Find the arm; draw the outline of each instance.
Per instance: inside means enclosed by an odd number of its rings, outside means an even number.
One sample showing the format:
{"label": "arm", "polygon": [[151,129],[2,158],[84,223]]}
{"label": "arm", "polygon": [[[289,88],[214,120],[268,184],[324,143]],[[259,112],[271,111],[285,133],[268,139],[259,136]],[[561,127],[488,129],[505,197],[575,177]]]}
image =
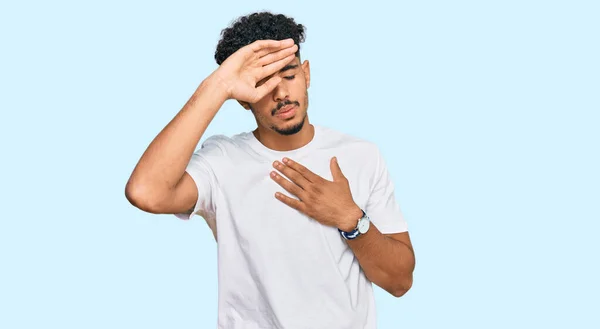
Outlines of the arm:
{"label": "arm", "polygon": [[200,139],[219,109],[227,98],[226,94],[214,77],[209,77],[203,81],[183,108],[172,120],[154,139],[143,154],[128,180],[125,191],[127,199],[135,206],[145,211],[153,213],[182,213],[187,211],[195,205],[197,194],[194,182],[188,175],[184,175],[185,169]]}
{"label": "arm", "polygon": [[[369,280],[396,297],[400,297],[406,293],[412,286],[413,273],[415,266],[415,258],[414,253],[408,232],[392,234],[382,234],[375,225],[371,224],[369,230],[364,234],[347,242],[357,258],[365,274]],[[339,228],[345,231],[352,231],[356,225],[356,219],[362,217],[362,210],[356,205],[355,219],[350,221]]]}
{"label": "arm", "polygon": [[241,48],[223,62],[219,68],[203,81],[183,108],[172,120],[154,139],[143,154],[126,184],[125,192],[127,199],[135,206],[150,213],[184,213],[193,209],[198,197],[198,191],[194,182],[185,170],[198,143],[215,115],[227,99],[235,99],[252,103],[258,101],[274,89],[281,79],[278,75],[273,76],[260,86],[256,86],[259,81],[278,71],[294,59],[297,48],[292,39],[282,41],[260,40]]}
{"label": "arm", "polygon": [[[347,232],[353,230],[356,226],[358,218],[362,217],[362,209],[353,201],[348,180],[343,174],[335,157],[333,157],[330,166],[334,181],[328,181],[312,172],[300,164],[284,157],[283,163],[276,161],[274,165],[283,175],[273,172],[271,177],[286,190],[299,198],[298,200],[276,192],[276,196],[279,200],[325,225],[338,228]],[[367,233],[352,240],[347,240],[367,278],[394,296],[399,297],[406,293],[412,285],[412,275],[415,265],[415,259],[408,232],[393,234],[382,234],[376,226],[372,224]]]}

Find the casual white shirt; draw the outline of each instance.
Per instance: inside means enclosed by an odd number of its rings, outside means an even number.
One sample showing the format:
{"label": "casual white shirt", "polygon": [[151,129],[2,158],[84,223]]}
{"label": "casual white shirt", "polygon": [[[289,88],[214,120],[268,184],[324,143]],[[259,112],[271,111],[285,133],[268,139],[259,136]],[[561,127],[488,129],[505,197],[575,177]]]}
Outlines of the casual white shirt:
{"label": "casual white shirt", "polygon": [[336,155],[341,169],[349,181],[353,199],[368,215],[375,226],[384,234],[407,231],[407,225],[394,195],[394,186],[382,156],[375,144],[315,124],[315,135],[307,145],[295,150],[282,152],[268,149],[250,131],[230,137],[219,135],[209,137],[193,155],[186,169],[198,187],[198,200],[192,215],[176,214],[179,219],[191,219],[195,213],[203,217],[212,231],[217,242],[218,256],[218,327],[230,329],[244,328],[327,329],[357,328],[376,329],[376,317],[372,283],[366,277],[352,251],[335,227],[326,226],[279,201],[274,195],[278,191],[294,198],[270,177],[274,161],[287,157],[298,162],[325,179],[331,180],[330,159]]}

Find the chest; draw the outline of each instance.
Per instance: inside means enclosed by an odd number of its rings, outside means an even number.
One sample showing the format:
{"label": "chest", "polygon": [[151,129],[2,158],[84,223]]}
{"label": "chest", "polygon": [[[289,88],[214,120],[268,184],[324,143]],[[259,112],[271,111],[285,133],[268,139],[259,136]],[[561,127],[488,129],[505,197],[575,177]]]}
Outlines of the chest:
{"label": "chest", "polygon": [[[217,178],[220,188],[219,197],[217,201],[217,222],[221,230],[235,231],[238,240],[250,246],[258,244],[276,245],[288,241],[294,241],[299,236],[303,236],[306,244],[313,244],[323,239],[333,239],[339,242],[339,235],[336,229],[324,226],[313,219],[283,203],[274,196],[277,191],[293,198],[298,198],[288,192],[270,177],[271,171],[276,171],[272,164],[277,158],[260,161],[240,161],[234,165],[221,167]],[[338,161],[344,175],[348,178],[353,199],[358,205],[364,208],[368,199],[372,182],[372,170],[361,159],[337,154]],[[330,159],[335,155],[325,152],[313,153],[309,157],[291,158],[301,164],[314,173],[329,181],[333,181],[330,163]],[[302,249],[302,242],[298,247]]]}

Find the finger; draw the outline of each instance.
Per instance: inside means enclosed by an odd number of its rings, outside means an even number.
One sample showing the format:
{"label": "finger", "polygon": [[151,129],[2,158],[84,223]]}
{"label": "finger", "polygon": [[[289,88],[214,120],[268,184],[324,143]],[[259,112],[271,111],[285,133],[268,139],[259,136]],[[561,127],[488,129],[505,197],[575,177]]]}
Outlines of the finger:
{"label": "finger", "polygon": [[282,48],[291,46],[294,42],[294,40],[290,38],[289,39],[281,40],[257,40],[250,44],[250,48],[255,52],[258,52],[266,48]]}
{"label": "finger", "polygon": [[270,53],[260,58],[259,62],[257,63],[261,66],[264,66],[272,63],[282,59],[288,56],[296,53],[298,49],[298,46],[294,44],[290,47],[279,50],[275,52]]}
{"label": "finger", "polygon": [[284,46],[272,47],[264,48],[254,53],[260,58],[272,53],[295,46],[297,47],[297,45],[293,43],[292,44]]}
{"label": "finger", "polygon": [[286,166],[281,163],[277,161],[274,162],[274,167],[277,169],[284,175],[291,180],[291,181],[304,190],[306,190],[310,184],[310,182],[298,172],[293,169],[290,167]]}
{"label": "finger", "polygon": [[343,173],[340,167],[338,162],[337,157],[333,157],[330,162],[330,167],[333,179],[334,182],[341,181],[345,180],[346,178]]}
{"label": "finger", "polygon": [[292,208],[297,210],[303,213],[305,213],[305,204],[302,202],[293,198],[291,198],[279,192],[277,192],[276,194],[275,192],[275,197],[279,200]]}
{"label": "finger", "polygon": [[275,172],[271,172],[271,178],[287,191],[302,200],[302,196],[304,195],[304,190],[297,185],[295,183],[291,182],[282,176]]}
{"label": "finger", "polygon": [[274,76],[270,78],[265,82],[258,87],[256,89],[256,97],[254,101],[258,101],[264,97],[269,93],[281,82],[282,78],[278,75],[274,75]]}
{"label": "finger", "polygon": [[294,60],[295,56],[295,54],[291,54],[277,61],[271,63],[262,67],[260,75],[257,80],[260,80],[268,76],[277,72]]}
{"label": "finger", "polygon": [[281,50],[281,48],[279,47],[268,47],[270,48],[266,48],[262,49],[255,53],[259,58],[261,58],[271,53]]}
{"label": "finger", "polygon": [[307,180],[312,183],[317,183],[325,179],[316,174],[311,171],[302,165],[288,158],[284,158],[283,161],[286,165],[301,175]]}

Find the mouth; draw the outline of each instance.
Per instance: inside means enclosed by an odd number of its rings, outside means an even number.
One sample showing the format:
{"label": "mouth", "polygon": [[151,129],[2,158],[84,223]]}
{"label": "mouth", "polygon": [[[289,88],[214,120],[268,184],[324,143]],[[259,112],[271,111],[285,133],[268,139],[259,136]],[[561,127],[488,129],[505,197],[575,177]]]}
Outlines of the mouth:
{"label": "mouth", "polygon": [[296,111],[296,105],[294,104],[290,105],[287,105],[283,107],[276,113],[276,117],[280,118],[281,119],[285,119],[290,118],[294,116]]}

